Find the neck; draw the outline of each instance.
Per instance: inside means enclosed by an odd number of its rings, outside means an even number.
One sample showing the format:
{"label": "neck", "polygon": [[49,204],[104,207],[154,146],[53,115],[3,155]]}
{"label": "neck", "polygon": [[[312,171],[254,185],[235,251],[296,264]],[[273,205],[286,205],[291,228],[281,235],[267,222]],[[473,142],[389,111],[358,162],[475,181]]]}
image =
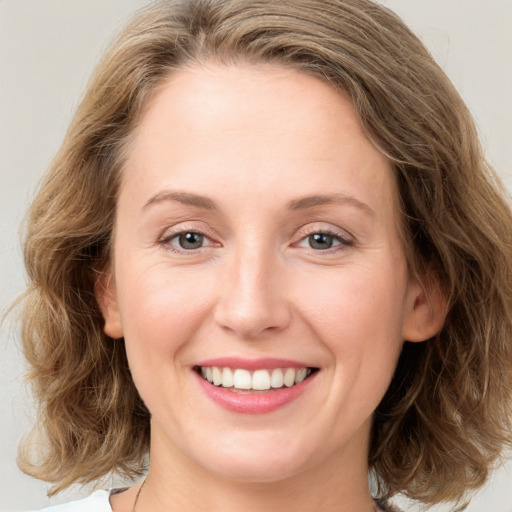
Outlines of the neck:
{"label": "neck", "polygon": [[[221,510],[225,512],[251,512],[292,510],[296,512],[309,512],[313,510],[332,510],[338,512],[372,512],[376,510],[368,490],[367,465],[365,457],[355,457],[350,453],[339,453],[320,464],[282,479],[265,482],[234,481],[209,471],[189,459],[180,451],[168,446],[160,446],[157,440],[152,442],[149,472],[137,504],[136,512],[145,512],[151,510],[186,510],[190,512],[209,510]],[[350,452],[350,446],[345,450]]]}

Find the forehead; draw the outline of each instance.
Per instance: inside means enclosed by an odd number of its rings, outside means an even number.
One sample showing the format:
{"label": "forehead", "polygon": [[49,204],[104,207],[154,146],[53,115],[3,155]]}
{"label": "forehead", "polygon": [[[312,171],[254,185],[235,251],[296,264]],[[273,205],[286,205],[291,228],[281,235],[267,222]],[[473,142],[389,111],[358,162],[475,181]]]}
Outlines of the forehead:
{"label": "forehead", "polygon": [[[225,65],[212,63],[186,67],[171,74],[156,90],[142,114],[135,133],[135,139],[149,141],[145,134],[153,136],[161,129],[169,130],[171,121],[176,121],[175,127],[181,131],[181,135],[186,136],[188,129],[193,128],[195,136],[203,135],[210,140],[220,128],[224,130],[246,128],[251,128],[257,123],[269,130],[277,131],[283,135],[290,133],[289,127],[301,123],[305,136],[324,135],[334,122],[326,125],[326,121],[344,121],[337,135],[349,130],[360,136],[360,142],[368,142],[362,132],[360,123],[348,94],[335,88],[319,78],[294,69],[268,64],[253,65],[249,64]],[[318,134],[316,123],[325,124],[325,130]],[[331,135],[336,135],[332,130]]]}
{"label": "forehead", "polygon": [[[349,188],[362,190],[369,200],[374,200],[385,191],[394,195],[394,181],[389,162],[371,143],[364,134],[352,103],[348,96],[319,79],[296,70],[268,65],[246,65],[226,66],[212,64],[185,68],[170,75],[157,91],[144,112],[132,139],[123,182],[134,182],[138,191],[151,188],[153,182],[160,181],[159,186],[190,181],[198,193],[207,194],[213,186],[245,188],[246,193],[257,194],[262,187],[285,181],[293,189],[299,180],[308,183],[311,189],[334,187],[338,170]],[[204,178],[193,183],[197,174]]]}

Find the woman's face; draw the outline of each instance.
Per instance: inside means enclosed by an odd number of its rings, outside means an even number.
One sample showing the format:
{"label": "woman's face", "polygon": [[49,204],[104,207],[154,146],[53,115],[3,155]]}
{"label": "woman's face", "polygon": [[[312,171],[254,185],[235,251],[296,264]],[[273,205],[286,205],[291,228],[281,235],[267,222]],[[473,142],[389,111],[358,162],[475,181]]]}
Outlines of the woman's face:
{"label": "woman's face", "polygon": [[319,80],[294,70],[265,66],[222,66],[214,64],[175,72],[153,98],[134,135],[120,188],[113,255],[113,279],[105,282],[98,296],[106,320],[105,331],[112,337],[124,337],[134,382],[152,415],[152,460],[177,460],[213,474],[244,481],[275,481],[320,467],[365,467],[372,415],[390,382],[404,339],[420,340],[418,311],[423,308],[420,287],[410,282],[398,228],[396,187],[390,165],[363,134],[350,99]]}

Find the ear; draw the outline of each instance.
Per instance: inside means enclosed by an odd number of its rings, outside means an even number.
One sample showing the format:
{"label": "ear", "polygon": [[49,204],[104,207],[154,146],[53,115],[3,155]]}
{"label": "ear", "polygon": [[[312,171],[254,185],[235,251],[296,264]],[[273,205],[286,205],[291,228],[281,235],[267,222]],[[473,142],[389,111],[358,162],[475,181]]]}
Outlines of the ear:
{"label": "ear", "polygon": [[105,321],[104,328],[104,332],[110,337],[116,339],[124,336],[119,308],[118,305],[114,278],[111,269],[100,273],[94,287],[96,299]]}
{"label": "ear", "polygon": [[403,340],[413,342],[421,342],[431,338],[440,332],[444,324],[447,313],[447,301],[445,295],[441,289],[439,278],[431,273],[420,281],[416,280],[410,282],[409,287],[404,321],[403,326]]}

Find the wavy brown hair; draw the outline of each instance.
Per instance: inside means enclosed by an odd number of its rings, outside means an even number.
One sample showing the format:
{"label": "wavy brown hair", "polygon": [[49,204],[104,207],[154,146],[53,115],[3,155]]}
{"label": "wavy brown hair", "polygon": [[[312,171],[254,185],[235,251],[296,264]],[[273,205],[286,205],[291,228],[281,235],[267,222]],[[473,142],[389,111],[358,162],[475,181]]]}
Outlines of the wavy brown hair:
{"label": "wavy brown hair", "polygon": [[61,148],[46,175],[28,215],[24,258],[31,284],[24,301],[22,336],[39,410],[38,443],[26,443],[20,453],[21,468],[29,474],[55,483],[54,493],[75,482],[86,483],[114,471],[131,477],[142,471],[149,442],[149,414],[135,389],[128,366],[123,341],[110,339],[103,333],[103,320],[93,293],[98,273],[108,265],[119,183],[131,136],[150,98],[174,70],[192,63],[221,62],[271,63],[296,69],[315,76],[350,95],[367,136],[393,163],[399,188],[402,232],[411,274],[416,277],[436,276],[447,299],[449,311],[443,330],[434,338],[421,344],[405,344],[392,384],[375,414],[369,457],[382,497],[401,492],[428,504],[461,499],[466,491],[482,486],[504,447],[511,443],[512,401],[512,216],[504,191],[483,156],[471,116],[457,92],[419,40],[394,13],[369,0],[169,0],[150,4],[126,27],[96,69]]}

